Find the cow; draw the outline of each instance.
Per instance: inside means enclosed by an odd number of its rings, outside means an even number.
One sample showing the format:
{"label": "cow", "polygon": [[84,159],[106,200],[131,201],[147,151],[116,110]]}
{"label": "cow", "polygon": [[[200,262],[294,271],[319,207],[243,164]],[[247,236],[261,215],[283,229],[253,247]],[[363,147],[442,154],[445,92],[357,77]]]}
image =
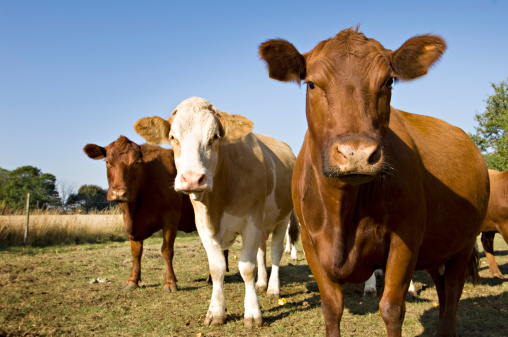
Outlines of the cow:
{"label": "cow", "polygon": [[[225,266],[221,251],[231,246],[237,236],[241,235],[243,244],[239,261],[239,270],[245,284],[245,301],[244,326],[249,327],[260,327],[263,322],[256,290],[267,291],[268,296],[278,298],[280,293],[279,264],[283,250],[283,241],[292,208],[291,179],[295,157],[289,145],[270,137],[252,132],[253,122],[244,117],[220,111],[207,100],[195,96],[180,102],[168,120],[157,117],[145,117],[135,122],[135,130],[150,143],[170,143],[175,152],[177,174],[174,185],[176,191],[189,194],[195,213],[197,230],[207,253],[213,285],[212,299],[203,324],[214,326],[224,324],[226,317],[223,285]],[[266,238],[272,232],[271,247],[272,268],[268,286],[265,262]],[[258,266],[258,278],[255,282],[256,254]]]}
{"label": "cow", "polygon": [[412,37],[395,51],[385,49],[378,41],[366,37],[357,27],[343,30],[333,37],[319,43],[309,52],[302,54],[288,41],[280,39],[267,40],[259,46],[260,57],[267,63],[270,78],[282,81],[306,82],[306,115],[308,128],[295,164],[292,183],[292,193],[295,210],[302,227],[301,238],[308,263],[319,287],[327,336],[340,336],[340,322],[344,305],[342,287],[344,283],[363,283],[378,267],[385,270],[385,286],[379,305],[388,336],[401,336],[406,294],[414,270],[427,270],[435,283],[439,300],[439,323],[436,336],[455,336],[457,308],[467,273],[478,277],[478,255],[473,253],[475,241],[486,213],[489,195],[489,179],[485,162],[477,147],[462,130],[436,118],[408,113],[390,106],[392,86],[395,80],[410,80],[424,75],[445,51],[446,43],[441,37],[429,34]]}
{"label": "cow", "polygon": [[122,211],[125,228],[130,241],[133,263],[130,277],[121,289],[130,290],[137,288],[141,278],[141,261],[143,250],[143,241],[159,230],[163,229],[163,241],[161,252],[166,265],[164,291],[169,292],[174,292],[178,290],[172,262],[174,254],[174,242],[178,230],[189,232],[196,231],[194,212],[188,196],[176,192],[166,187],[174,183],[176,173],[173,150],[147,144],[139,145],[121,135],[117,140],[105,147],[94,144],[87,144],[84,148],[84,152],[92,159],[98,160],[103,158],[106,162],[108,183],[107,199],[117,203]]}
{"label": "cow", "polygon": [[499,269],[494,257],[494,252],[493,241],[496,233],[500,233],[508,245],[508,171],[504,171],[500,172],[495,170],[489,170],[490,184],[491,192],[488,207],[487,215],[481,227],[481,242],[488,260],[490,272],[495,277],[500,278],[504,277],[502,273]]}

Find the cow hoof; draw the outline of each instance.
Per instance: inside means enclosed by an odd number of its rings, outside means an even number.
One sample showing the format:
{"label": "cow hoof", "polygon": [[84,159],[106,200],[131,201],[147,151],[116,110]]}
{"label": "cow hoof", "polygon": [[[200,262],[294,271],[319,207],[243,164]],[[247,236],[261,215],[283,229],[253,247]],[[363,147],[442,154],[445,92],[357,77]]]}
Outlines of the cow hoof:
{"label": "cow hoof", "polygon": [[495,278],[502,279],[504,278],[503,274],[499,273],[494,273],[492,276]]}
{"label": "cow hoof", "polygon": [[119,288],[123,291],[131,291],[137,289],[139,286],[137,284],[133,283],[129,283],[125,284],[123,287]]}
{"label": "cow hoof", "polygon": [[375,289],[371,289],[373,290],[365,290],[363,294],[364,297],[376,297],[377,295],[377,290]]}
{"label": "cow hoof", "polygon": [[174,293],[178,291],[178,289],[176,285],[172,286],[168,285],[164,285],[163,291],[167,293]]}
{"label": "cow hoof", "polygon": [[266,292],[267,290],[267,286],[265,285],[256,285],[255,288],[257,292],[262,293]]}
{"label": "cow hoof", "polygon": [[244,327],[247,328],[257,328],[262,327],[263,321],[262,317],[244,317]]}
{"label": "cow hoof", "polygon": [[214,316],[209,312],[208,312],[205,319],[204,324],[204,325],[209,326],[219,326],[224,324],[226,319],[225,316],[220,316],[216,317]]}
{"label": "cow hoof", "polygon": [[271,298],[278,299],[280,295],[279,291],[272,291],[274,290],[270,291],[270,289],[267,293],[267,297]]}

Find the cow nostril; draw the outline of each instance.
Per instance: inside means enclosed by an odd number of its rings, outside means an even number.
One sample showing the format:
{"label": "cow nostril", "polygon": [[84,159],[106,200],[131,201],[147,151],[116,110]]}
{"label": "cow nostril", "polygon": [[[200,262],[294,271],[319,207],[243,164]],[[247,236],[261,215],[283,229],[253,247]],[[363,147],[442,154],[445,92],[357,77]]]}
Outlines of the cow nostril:
{"label": "cow nostril", "polygon": [[373,165],[377,163],[378,163],[381,158],[382,150],[379,148],[377,148],[370,156],[368,159],[368,164]]}
{"label": "cow nostril", "polygon": [[204,177],[204,175],[200,177],[198,181],[198,184],[202,184],[204,180],[205,175]]}

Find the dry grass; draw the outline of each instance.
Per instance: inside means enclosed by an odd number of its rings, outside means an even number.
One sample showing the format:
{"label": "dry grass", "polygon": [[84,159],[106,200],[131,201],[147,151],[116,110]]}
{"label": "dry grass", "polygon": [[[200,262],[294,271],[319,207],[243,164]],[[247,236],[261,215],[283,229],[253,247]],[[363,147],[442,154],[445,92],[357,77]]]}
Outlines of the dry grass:
{"label": "dry grass", "polygon": [[[99,214],[85,215],[78,214],[70,215],[58,215],[45,212],[41,214],[29,216],[28,245],[37,246],[41,246],[57,244],[82,243],[86,242],[91,243],[103,242],[113,240],[126,240],[124,229],[122,215],[118,214],[103,215]],[[4,215],[0,217],[0,247],[5,246],[9,246],[22,245],[25,231],[26,216],[22,215]]]}
{"label": "dry grass", "polygon": [[[101,244],[61,245],[41,247],[12,247],[0,249],[0,336],[49,336],[60,335],[83,336],[203,336],[207,337],[244,336],[325,336],[324,325],[317,286],[299,245],[299,259],[295,264],[285,255],[281,263],[281,295],[288,303],[280,306],[277,301],[260,294],[259,298],[264,319],[264,327],[247,331],[243,326],[243,308],[244,286],[238,271],[238,257],[241,244],[239,238],[230,251],[230,272],[226,274],[225,289],[228,316],[225,326],[205,328],[202,324],[209,304],[212,288],[205,280],[208,273],[207,258],[197,234],[176,237],[174,267],[178,280],[179,292],[172,294],[163,293],[164,264],[160,255],[161,238],[152,238],[145,241],[142,272],[143,280],[142,287],[132,292],[123,292],[119,290],[128,278],[132,262],[129,242],[112,242]],[[483,282],[475,287],[467,283],[459,307],[457,337],[503,337],[508,335],[508,247],[497,234],[495,243],[497,260],[507,279],[492,279],[483,252],[480,274]],[[342,336],[385,336],[385,328],[378,309],[379,298],[362,298],[363,285],[348,285],[344,287],[345,310],[341,324]],[[437,295],[431,280],[425,272],[416,272],[414,278],[420,298],[407,303],[407,309],[402,336],[432,336],[436,328],[439,314]],[[378,294],[383,291],[380,283]],[[105,283],[94,283],[99,279]]]}

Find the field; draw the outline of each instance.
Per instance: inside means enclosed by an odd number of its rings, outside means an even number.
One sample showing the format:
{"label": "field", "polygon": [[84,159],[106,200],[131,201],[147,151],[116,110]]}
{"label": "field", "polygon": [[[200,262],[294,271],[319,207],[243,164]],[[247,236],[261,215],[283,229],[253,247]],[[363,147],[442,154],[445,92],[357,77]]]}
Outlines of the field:
{"label": "field", "polygon": [[[206,255],[197,234],[178,235],[176,243],[174,265],[180,291],[173,294],[162,293],[164,264],[160,254],[161,238],[156,236],[146,241],[142,265],[143,282],[140,288],[130,292],[124,292],[119,290],[129,276],[131,264],[130,246],[116,224],[112,233],[101,232],[102,236],[117,241],[105,241],[93,233],[94,229],[84,229],[87,239],[83,239],[71,228],[66,229],[72,239],[66,239],[62,233],[58,235],[72,244],[50,244],[23,246],[1,245],[0,253],[0,336],[51,336],[58,335],[81,336],[270,336],[325,336],[318,289],[299,245],[299,260],[293,263],[286,254],[281,263],[281,297],[288,301],[283,305],[261,294],[260,299],[265,326],[258,329],[248,330],[243,327],[243,308],[244,286],[238,271],[238,259],[242,238],[238,238],[229,255],[230,272],[226,274],[225,285],[228,318],[223,327],[205,327],[202,323],[208,307],[212,288],[206,281],[208,271]],[[495,242],[496,258],[506,279],[492,279],[480,243],[481,257],[481,284],[475,287],[467,282],[459,307],[457,336],[508,336],[508,247],[498,234]],[[385,336],[385,330],[378,308],[379,298],[362,298],[363,285],[346,285],[345,290],[345,311],[341,324],[342,336]],[[431,336],[436,328],[438,316],[437,297],[434,286],[426,273],[416,272],[413,278],[419,291],[419,299],[408,301],[402,336]],[[95,215],[78,220],[82,227],[88,221],[97,230],[113,222],[108,216]],[[72,220],[67,227],[77,226],[77,220]],[[78,243],[91,241],[94,236],[99,243]],[[378,293],[382,293],[382,282],[378,282]],[[34,242],[44,242],[34,236]]]}

